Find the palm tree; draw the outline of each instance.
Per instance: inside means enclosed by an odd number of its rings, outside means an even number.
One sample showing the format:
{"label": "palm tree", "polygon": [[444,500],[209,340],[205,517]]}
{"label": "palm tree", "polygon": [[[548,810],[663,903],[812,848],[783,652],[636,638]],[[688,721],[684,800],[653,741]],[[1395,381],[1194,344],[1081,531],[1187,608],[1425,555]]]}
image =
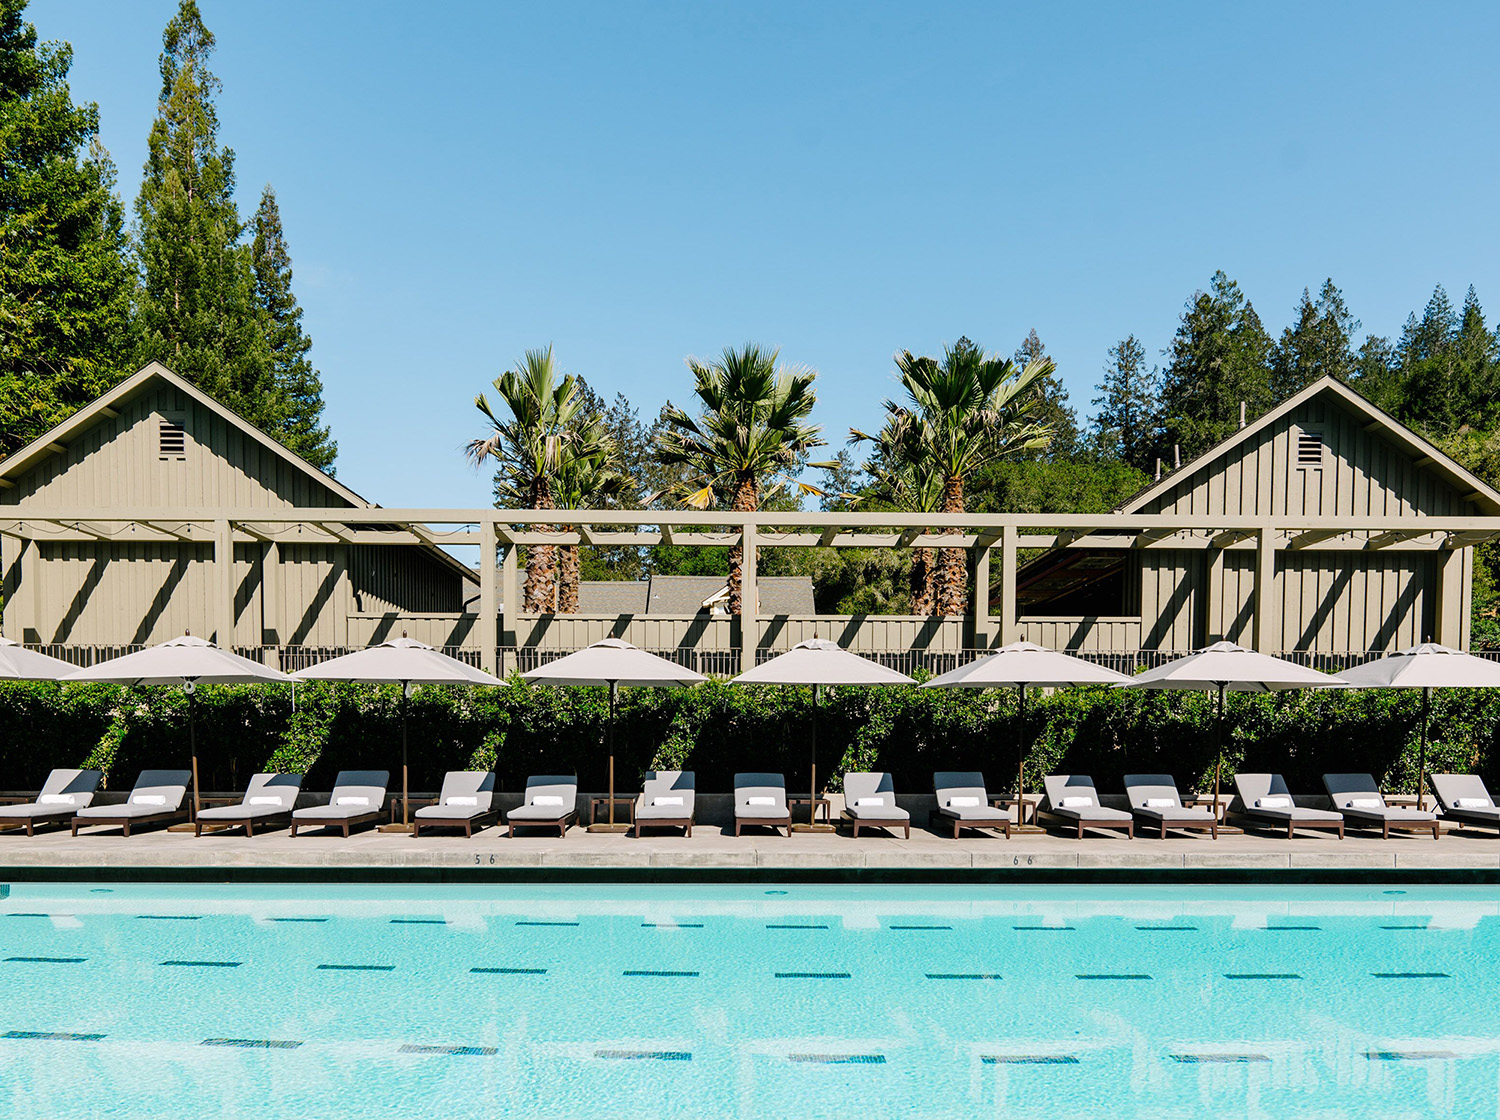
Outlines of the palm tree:
{"label": "palm tree", "polygon": [[[556,488],[557,499],[563,508],[601,508],[632,490],[632,480],[619,470],[621,459],[618,445],[608,432],[602,417],[596,413],[579,422],[577,451],[561,473]],[[558,613],[577,614],[579,607],[579,591],[581,575],[581,560],[579,545],[563,545],[559,554]]]}
{"label": "palm tree", "polygon": [[[499,464],[496,499],[514,502],[519,509],[555,510],[559,481],[581,448],[577,422],[584,402],[573,374],[559,377],[550,345],[544,350],[527,350],[517,369],[504,373],[492,383],[509,414],[501,418],[481,393],[474,403],[491,425],[491,435],[468,444],[467,453],[476,465],[494,457]],[[556,547],[551,545],[532,545],[527,551],[524,609],[528,614],[553,611],[556,591]],[[550,525],[536,525],[537,530],[550,531]]]}
{"label": "palm tree", "polygon": [[[908,403],[884,402],[888,419],[877,442],[890,448],[914,475],[926,492],[937,491],[937,510],[946,513],[964,513],[964,484],[972,472],[1000,459],[1048,444],[1052,429],[1032,419],[1038,400],[1036,382],[1056,368],[1049,358],[1034,359],[1018,370],[1012,360],[986,354],[967,338],[960,338],[939,360],[903,351],[894,357]],[[933,611],[945,615],[963,614],[966,603],[966,569],[964,549],[940,548],[934,571]],[[857,439],[873,439],[862,433],[850,433]]]}
{"label": "palm tree", "polygon": [[[898,509],[908,512],[934,512],[940,507],[943,481],[931,470],[931,465],[912,443],[920,434],[914,426],[897,424],[889,419],[880,432],[872,435],[850,428],[850,443],[868,441],[875,445],[872,455],[862,468],[874,483],[868,494],[857,501],[873,498],[890,502]],[[909,577],[910,613],[918,615],[934,614],[935,551],[931,548],[919,547],[911,550],[911,565]]]}
{"label": "palm tree", "polygon": [[[662,494],[699,510],[727,502],[736,513],[758,510],[762,499],[790,485],[808,450],[824,444],[819,428],[806,422],[816,400],[812,385],[817,373],[808,367],[778,365],[779,352],[750,343],[737,350],[727,347],[718,361],[707,364],[688,358],[702,412],[696,419],[669,403],[660,416],[666,427],[657,435],[656,457],[664,464],[685,467],[685,477]],[[735,544],[729,551],[729,609],[732,615],[742,613],[743,544]],[[817,488],[796,481],[797,494],[821,494]]]}

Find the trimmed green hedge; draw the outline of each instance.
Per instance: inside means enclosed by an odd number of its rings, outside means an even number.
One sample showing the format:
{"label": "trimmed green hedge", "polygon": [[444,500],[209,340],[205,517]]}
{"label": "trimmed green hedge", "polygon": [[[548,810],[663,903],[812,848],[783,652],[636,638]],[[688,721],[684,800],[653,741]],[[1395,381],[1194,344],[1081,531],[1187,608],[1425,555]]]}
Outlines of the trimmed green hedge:
{"label": "trimmed green hedge", "polygon": [[[1090,772],[1108,792],[1126,771],[1172,773],[1183,787],[1207,788],[1213,775],[1213,698],[1205,693],[1066,690],[1031,697],[1023,729],[1013,691],[827,688],[818,718],[818,769],[834,789],[845,769],[889,769],[902,791],[928,790],[935,769],[982,769],[996,791],[1013,787],[1018,742],[1027,741],[1027,784],[1036,789],[1044,772]],[[401,697],[396,687],[309,684],[290,686],[204,686],[194,702],[203,788],[236,791],[258,769],[304,771],[309,789],[326,789],[340,768],[400,767]],[[495,768],[503,789],[520,789],[528,773],[577,772],[585,789],[604,787],[607,696],[605,689],[516,686],[500,689],[418,688],[408,704],[413,788],[434,789],[447,769]],[[810,688],[744,687],[713,681],[695,689],[622,689],[616,743],[618,784],[629,789],[645,769],[694,769],[702,790],[728,790],[735,770],[782,770],[795,788],[807,773],[812,723]],[[0,684],[0,788],[35,789],[52,766],[83,765],[103,768],[109,787],[126,788],[143,767],[187,765],[187,700],[181,689]],[[1318,791],[1324,770],[1370,770],[1394,791],[1414,791],[1420,696],[1413,692],[1348,691],[1229,696],[1226,775],[1236,768],[1280,771],[1297,791]],[[1499,790],[1494,744],[1500,721],[1500,696],[1467,690],[1434,694],[1429,769],[1479,772]]]}

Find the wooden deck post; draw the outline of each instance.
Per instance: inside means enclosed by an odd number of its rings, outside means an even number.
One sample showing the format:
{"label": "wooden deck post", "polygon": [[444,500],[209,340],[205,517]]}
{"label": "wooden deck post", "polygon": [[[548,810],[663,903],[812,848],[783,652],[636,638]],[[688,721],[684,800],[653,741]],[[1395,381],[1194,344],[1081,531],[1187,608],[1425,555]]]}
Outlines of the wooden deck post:
{"label": "wooden deck post", "polygon": [[211,581],[210,612],[215,641],[222,649],[231,649],[235,642],[235,614],[234,550],[232,524],[227,520],[215,520],[214,525],[214,545]]}
{"label": "wooden deck post", "polygon": [[1020,640],[1020,628],[1018,618],[1017,589],[1018,529],[1015,524],[1006,524],[1002,529],[1001,541],[1000,644],[1006,645]]}
{"label": "wooden deck post", "polygon": [[755,667],[755,654],[758,643],[758,603],[756,526],[746,523],[742,535],[742,554],[740,635],[741,673]]}
{"label": "wooden deck post", "polygon": [[520,644],[516,622],[520,613],[520,594],[518,582],[518,566],[517,545],[508,542],[501,564],[500,605],[503,609],[503,625],[500,631],[500,646],[513,647]]}
{"label": "wooden deck post", "polygon": [[[497,673],[497,648],[500,644],[496,579],[497,543],[496,526],[494,520],[486,519],[480,523],[480,600],[477,638],[480,646],[480,666],[485,672]],[[507,611],[511,607],[507,601]]]}
{"label": "wooden deck post", "polygon": [[972,592],[973,646],[979,649],[988,649],[992,643],[989,606],[990,572],[990,545],[976,544]]}
{"label": "wooden deck post", "polygon": [[1256,530],[1256,565],[1255,569],[1253,647],[1258,652],[1278,655],[1281,641],[1281,613],[1275,578],[1275,531],[1267,526]]}

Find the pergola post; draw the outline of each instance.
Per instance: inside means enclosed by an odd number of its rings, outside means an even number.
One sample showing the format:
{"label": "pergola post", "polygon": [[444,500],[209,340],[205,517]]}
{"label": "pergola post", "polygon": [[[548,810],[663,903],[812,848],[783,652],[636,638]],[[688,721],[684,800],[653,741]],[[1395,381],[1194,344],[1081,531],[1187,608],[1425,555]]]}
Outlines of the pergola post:
{"label": "pergola post", "polygon": [[1267,526],[1256,530],[1256,559],[1254,589],[1254,608],[1253,645],[1257,652],[1268,654],[1280,653],[1281,613],[1275,578],[1275,531]]}
{"label": "pergola post", "polygon": [[480,523],[480,555],[479,559],[480,595],[477,639],[480,645],[480,668],[492,674],[497,673],[497,648],[499,644],[496,559],[497,534],[494,520],[486,519]]}
{"label": "pergola post", "polygon": [[1000,645],[1007,645],[1020,640],[1020,628],[1018,618],[1017,590],[1018,528],[1014,523],[1004,525],[1001,532],[1001,576]]}
{"label": "pergola post", "polygon": [[1468,636],[1465,632],[1465,615],[1469,600],[1467,561],[1472,550],[1465,548],[1444,548],[1434,553],[1435,583],[1434,623],[1432,635],[1418,634],[1418,640],[1430,639],[1440,644],[1462,650],[1466,648]]}
{"label": "pergola post", "polygon": [[283,638],[283,591],[279,544],[273,540],[263,541],[261,563],[261,644],[279,646]]}
{"label": "pergola post", "polygon": [[1223,598],[1225,565],[1225,549],[1210,544],[1207,554],[1205,568],[1206,588],[1204,626],[1204,642],[1208,645],[1226,638],[1224,622],[1224,602]]}
{"label": "pergola post", "polygon": [[500,644],[509,647],[518,646],[519,639],[515,622],[520,613],[519,604],[518,567],[517,547],[513,542],[507,544],[501,565],[500,605],[503,609],[503,626],[500,632]]}
{"label": "pergola post", "polygon": [[230,649],[234,646],[235,603],[233,525],[227,520],[215,520],[214,527],[213,561],[211,579],[211,618],[216,642],[221,648]]}
{"label": "pergola post", "polygon": [[972,593],[973,643],[976,648],[988,649],[991,644],[989,601],[990,575],[990,545],[977,544],[974,553],[975,561]]}
{"label": "pergola post", "polygon": [[3,612],[0,616],[0,635],[19,642],[21,638],[16,632],[18,628],[19,612],[11,609],[21,585],[22,559],[25,543],[24,539],[5,533],[0,538],[0,594],[3,598]]}
{"label": "pergola post", "polygon": [[758,606],[756,526],[746,523],[742,533],[741,609],[740,620],[740,635],[741,673],[755,666],[755,653],[758,642]]}

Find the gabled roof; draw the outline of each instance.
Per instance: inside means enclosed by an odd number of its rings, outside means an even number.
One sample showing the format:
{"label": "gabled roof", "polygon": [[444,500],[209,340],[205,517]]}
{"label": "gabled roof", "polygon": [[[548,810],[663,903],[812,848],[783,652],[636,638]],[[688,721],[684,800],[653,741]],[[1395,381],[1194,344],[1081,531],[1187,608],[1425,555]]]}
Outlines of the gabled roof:
{"label": "gabled roof", "polygon": [[1457,462],[1344,383],[1330,376],[1323,376],[1237,432],[1142,490],[1118,508],[1118,512],[1129,513],[1140,512],[1145,505],[1163,495],[1204,466],[1224,456],[1270,427],[1311,399],[1325,393],[1330,395],[1348,410],[1360,416],[1417,460],[1425,460],[1423,467],[1442,476],[1465,497],[1486,508],[1485,513],[1500,514],[1500,493]]}
{"label": "gabled roof", "polygon": [[203,407],[240,429],[294,467],[357,508],[378,508],[291,450],[247,420],[159,362],[153,361],[24,447],[0,461],[0,478],[13,479],[55,451],[55,445],[65,445],[102,418],[110,418],[119,406],[155,381],[163,381],[185,394]]}

